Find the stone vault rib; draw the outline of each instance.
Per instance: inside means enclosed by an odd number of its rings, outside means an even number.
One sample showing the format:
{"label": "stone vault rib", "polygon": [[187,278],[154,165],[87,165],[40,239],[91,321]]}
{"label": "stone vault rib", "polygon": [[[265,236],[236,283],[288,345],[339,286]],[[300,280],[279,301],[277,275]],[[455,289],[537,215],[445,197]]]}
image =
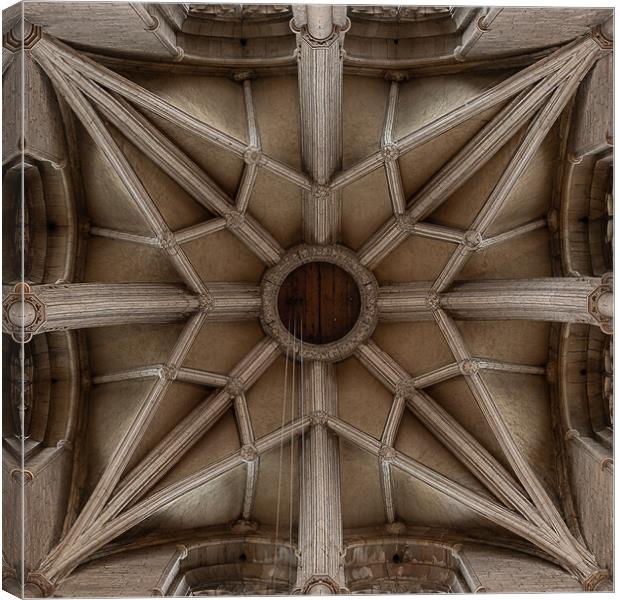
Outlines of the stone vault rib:
{"label": "stone vault rib", "polygon": [[341,208],[341,194],[329,186],[333,173],[341,167],[342,157],[342,90],[343,72],[342,68],[344,29],[348,23],[345,6],[313,5],[293,5],[293,22],[297,40],[298,78],[300,99],[302,160],[306,171],[312,179],[312,189],[303,192],[302,201],[303,227],[304,240],[308,243],[325,244],[337,242],[340,234]]}

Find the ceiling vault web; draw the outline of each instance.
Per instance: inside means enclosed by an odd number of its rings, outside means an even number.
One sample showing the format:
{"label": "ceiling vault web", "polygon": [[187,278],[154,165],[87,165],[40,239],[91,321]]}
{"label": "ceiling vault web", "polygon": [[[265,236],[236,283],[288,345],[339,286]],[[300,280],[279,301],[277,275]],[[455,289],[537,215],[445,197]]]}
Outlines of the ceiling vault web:
{"label": "ceiling vault web", "polygon": [[[375,456],[387,534],[397,536],[407,529],[395,487],[395,469],[427,485],[474,513],[526,540],[580,581],[585,589],[594,589],[609,577],[582,539],[576,538],[511,429],[488,382],[490,373],[548,376],[548,366],[480,355],[465,339],[455,320],[555,321],[599,326],[607,334],[612,330],[613,281],[607,276],[455,281],[472,255],[548,227],[547,218],[534,218],[499,233],[489,232],[515,185],[596,62],[609,51],[591,34],[572,41],[424,126],[399,137],[395,122],[406,75],[390,70],[386,107],[377,150],[343,170],[343,75],[345,37],[351,25],[345,6],[293,5],[291,25],[296,41],[302,172],[265,153],[254,94],[259,94],[255,71],[235,70],[231,75],[243,98],[245,142],[212,126],[46,33],[28,49],[108,162],[151,231],[146,234],[92,225],[89,235],[162,250],[184,284],[132,283],[68,283],[23,285],[5,299],[5,330],[17,335],[126,324],[186,321],[168,356],[125,368],[104,370],[91,378],[94,385],[139,381],[151,386],[75,520],[29,580],[48,595],[81,564],[168,505],[237,468],[244,467],[243,499],[231,533],[251,533],[258,529],[256,500],[267,453],[287,443],[299,444],[299,509],[295,592],[314,595],[348,593],[344,554],[341,440]],[[186,249],[190,242],[227,230],[273,272],[294,254],[303,261],[303,247],[286,249],[250,211],[261,169],[301,192],[302,239],[325,260],[342,239],[343,189],[384,167],[391,217],[346,257],[358,270],[373,270],[412,235],[457,246],[434,280],[379,285],[371,273],[365,283],[366,336],[351,354],[393,397],[378,440],[339,415],[339,354],[315,356],[301,367],[299,378],[308,411],[265,434],[259,430],[246,394],[277,361],[303,357],[304,342],[293,336],[291,356],[283,357],[282,344],[268,332],[231,370],[192,368],[184,364],[204,325],[220,322],[256,321],[264,316],[266,279],[261,286],[240,282],[204,281]],[[454,359],[413,376],[371,336],[378,323],[428,322],[438,327]],[[401,171],[402,156],[494,107],[498,112],[408,200]],[[468,230],[424,221],[517,135],[517,148]],[[201,223],[172,229],[123,149],[123,137],[213,215]],[[477,492],[395,448],[408,409],[490,494]],[[152,115],[244,161],[236,193],[231,197],[159,127]],[[426,390],[462,377],[511,469],[506,468]],[[171,483],[165,477],[232,408],[241,448]],[[175,381],[216,388],[129,468],[159,409],[172,398]],[[170,53],[182,59],[183,50],[164,32],[159,35]],[[459,557],[474,589],[482,588],[464,553]],[[153,18],[146,8],[134,6],[147,26]],[[463,58],[475,43],[465,38],[458,51]],[[487,26],[498,18],[499,10],[481,16]],[[10,311],[20,299],[23,312]]]}

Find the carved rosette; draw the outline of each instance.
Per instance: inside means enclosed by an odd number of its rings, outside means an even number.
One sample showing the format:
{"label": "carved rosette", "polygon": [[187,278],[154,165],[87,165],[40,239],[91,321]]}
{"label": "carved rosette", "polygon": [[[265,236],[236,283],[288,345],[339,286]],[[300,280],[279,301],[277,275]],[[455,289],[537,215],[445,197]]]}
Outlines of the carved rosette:
{"label": "carved rosette", "polygon": [[[315,246],[303,244],[292,249],[285,254],[279,263],[267,271],[261,283],[261,321],[264,331],[278,343],[284,351],[299,359],[334,362],[342,360],[353,354],[357,347],[368,339],[372,335],[378,320],[378,286],[375,278],[371,272],[361,265],[355,253],[345,247],[337,245]],[[279,289],[286,278],[291,272],[301,266],[311,262],[327,262],[338,266],[348,272],[356,283],[360,294],[360,314],[354,326],[344,337],[331,343],[319,345],[302,342],[294,337],[283,324],[278,313],[277,302]]]}
{"label": "carved rosette", "polygon": [[242,381],[238,378],[230,378],[226,386],[225,387],[225,391],[229,396],[233,397],[237,397],[244,393],[245,387]]}
{"label": "carved rosette", "polygon": [[261,149],[255,146],[248,146],[244,152],[243,157],[245,163],[249,165],[260,165],[264,164],[265,160]]}
{"label": "carved rosette", "polygon": [[465,359],[459,363],[459,369],[461,374],[465,376],[470,376],[478,372],[479,368],[479,365],[477,361],[469,359]]}
{"label": "carved rosette", "polygon": [[178,369],[172,366],[166,366],[161,367],[159,371],[159,375],[160,379],[174,381],[176,378],[178,373]]}
{"label": "carved rosette", "polygon": [[474,250],[480,247],[482,243],[482,236],[479,231],[473,230],[468,230],[465,234],[463,238],[463,244],[468,248]]}
{"label": "carved rosette", "polygon": [[401,232],[408,234],[414,233],[415,221],[410,215],[405,213],[406,214],[399,215],[395,217],[395,221],[397,226]]}
{"label": "carved rosette", "polygon": [[387,144],[382,147],[381,152],[384,162],[392,162],[397,160],[400,154],[399,148],[396,144],[392,143],[391,144]]}
{"label": "carved rosette", "polygon": [[379,458],[384,462],[389,463],[393,462],[396,457],[396,453],[395,449],[391,446],[386,445],[382,445],[379,451]]}
{"label": "carved rosette", "polygon": [[19,283],[15,285],[13,293],[7,295],[3,301],[3,331],[10,334],[15,341],[19,343],[24,342],[29,342],[34,334],[41,328],[46,319],[45,305],[31,290],[30,286],[25,283]]}
{"label": "carved rosette", "polygon": [[429,292],[426,299],[426,303],[431,310],[436,310],[441,308],[441,299],[440,295],[435,292]]}
{"label": "carved rosette", "polygon": [[410,378],[406,378],[400,380],[395,387],[395,395],[407,398],[411,396],[415,390],[415,386],[413,380]]}
{"label": "carved rosette", "polygon": [[245,217],[243,213],[236,211],[231,211],[225,214],[226,224],[227,228],[233,230],[238,230],[244,226],[245,222]]}
{"label": "carved rosette", "polygon": [[171,231],[166,231],[157,236],[158,242],[161,249],[170,254],[175,255],[179,252],[180,248],[175,236]]}
{"label": "carved rosette", "polygon": [[327,199],[331,196],[331,191],[329,186],[320,184],[313,184],[311,192],[313,200],[318,202],[323,201]]}
{"label": "carved rosette", "polygon": [[250,444],[246,444],[241,447],[240,452],[240,456],[243,461],[247,463],[254,462],[258,457],[258,451],[255,445]]}
{"label": "carved rosette", "polygon": [[213,309],[214,305],[214,300],[212,295],[207,290],[207,292],[199,295],[199,311],[207,313]]}
{"label": "carved rosette", "polygon": [[323,426],[327,425],[328,421],[328,413],[322,410],[318,410],[313,412],[310,416],[311,424],[314,426]]}

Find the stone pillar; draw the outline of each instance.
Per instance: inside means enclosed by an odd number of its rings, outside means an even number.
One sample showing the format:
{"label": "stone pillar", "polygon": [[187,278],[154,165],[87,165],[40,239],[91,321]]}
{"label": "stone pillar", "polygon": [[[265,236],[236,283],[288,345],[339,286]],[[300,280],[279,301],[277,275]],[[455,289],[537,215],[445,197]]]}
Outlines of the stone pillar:
{"label": "stone pillar", "polygon": [[304,461],[302,473],[299,536],[300,557],[297,578],[297,588],[301,593],[311,595],[331,595],[344,592],[344,571],[342,561],[342,528],[339,465],[339,442],[326,427],[328,415],[337,415],[337,386],[334,368],[331,363],[316,361],[308,364],[303,376],[304,396],[311,412],[312,427],[305,440]]}
{"label": "stone pillar", "polygon": [[314,5],[293,5],[294,17],[291,24],[297,35],[297,49],[301,120],[302,158],[305,169],[313,181],[312,191],[303,194],[304,239],[309,243],[326,244],[338,241],[340,226],[340,192],[330,189],[329,183],[334,173],[342,167],[342,86],[343,68],[342,64],[344,31],[348,24],[346,6]]}
{"label": "stone pillar", "polygon": [[11,334],[16,341],[29,341],[34,334],[51,331],[135,323],[166,322],[178,320],[200,309],[204,302],[204,297],[189,293],[184,287],[170,284],[125,284],[91,283],[42,285],[31,286],[21,282],[3,299],[3,331]]}

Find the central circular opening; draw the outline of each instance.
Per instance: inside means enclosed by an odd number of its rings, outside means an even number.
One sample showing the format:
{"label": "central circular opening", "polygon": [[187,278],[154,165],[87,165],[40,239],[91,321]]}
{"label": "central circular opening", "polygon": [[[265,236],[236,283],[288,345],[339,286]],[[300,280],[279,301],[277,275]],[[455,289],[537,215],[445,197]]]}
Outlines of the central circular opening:
{"label": "central circular opening", "polygon": [[306,343],[317,344],[325,344],[338,340],[346,335],[354,326],[360,314],[360,295],[356,282],[349,273],[335,264],[317,261],[304,264],[291,272],[282,283],[278,293],[278,310],[281,321],[291,334]]}

